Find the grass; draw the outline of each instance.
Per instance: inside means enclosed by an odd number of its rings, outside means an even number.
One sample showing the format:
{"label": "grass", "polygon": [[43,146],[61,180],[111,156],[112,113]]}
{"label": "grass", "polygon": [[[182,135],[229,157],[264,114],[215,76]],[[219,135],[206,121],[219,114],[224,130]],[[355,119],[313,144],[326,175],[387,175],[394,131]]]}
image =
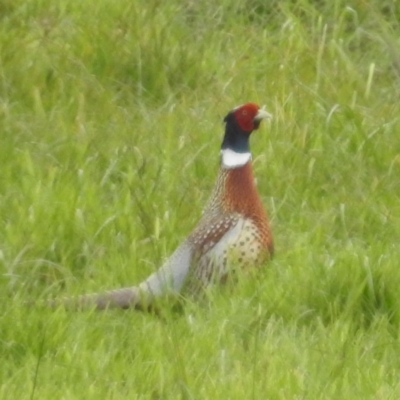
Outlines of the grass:
{"label": "grass", "polygon": [[[400,107],[399,8],[395,2],[297,1],[189,2],[128,1],[68,2],[5,0],[0,3],[0,281],[3,310],[0,320],[0,398],[41,399],[397,399],[400,394],[400,338],[399,203],[400,143],[398,139]],[[277,257],[260,271],[227,288],[214,290],[210,303],[188,303],[179,312],[168,303],[163,306],[163,318],[136,312],[74,313],[20,307],[25,299],[81,293],[132,284],[149,275],[195,225],[216,177],[223,116],[231,108],[248,100],[265,104],[275,117],[251,138],[259,190],[271,217]]]}

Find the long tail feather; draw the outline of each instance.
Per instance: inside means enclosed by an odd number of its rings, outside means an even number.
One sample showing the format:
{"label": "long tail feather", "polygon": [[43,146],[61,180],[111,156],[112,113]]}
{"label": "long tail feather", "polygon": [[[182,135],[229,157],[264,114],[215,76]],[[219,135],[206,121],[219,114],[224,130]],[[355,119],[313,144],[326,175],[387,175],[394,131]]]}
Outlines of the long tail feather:
{"label": "long tail feather", "polygon": [[170,292],[175,293],[179,293],[189,272],[192,259],[192,248],[189,242],[185,241],[179,246],[162,267],[137,286],[135,286],[112,290],[101,293],[86,294],[74,297],[67,297],[50,299],[45,302],[46,306],[53,308],[64,306],[67,309],[85,309],[94,308],[98,310],[102,310],[112,308],[127,308],[146,309],[150,308],[154,299],[162,296]]}
{"label": "long tail feather", "polygon": [[102,293],[95,293],[82,295],[74,297],[65,297],[46,300],[45,304],[49,307],[54,308],[61,306],[67,309],[87,309],[94,308],[98,310],[102,310],[110,308],[144,308],[143,296],[142,296],[138,287],[129,287],[125,288],[107,291]]}

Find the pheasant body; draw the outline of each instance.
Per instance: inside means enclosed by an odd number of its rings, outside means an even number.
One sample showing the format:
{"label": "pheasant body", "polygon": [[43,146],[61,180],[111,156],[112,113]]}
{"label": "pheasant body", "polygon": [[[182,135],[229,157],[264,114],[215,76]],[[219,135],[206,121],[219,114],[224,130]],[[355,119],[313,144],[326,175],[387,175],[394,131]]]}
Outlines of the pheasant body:
{"label": "pheasant body", "polygon": [[193,269],[194,279],[200,286],[205,287],[212,281],[225,279],[230,267],[245,268],[260,264],[268,258],[269,254],[273,254],[273,244],[267,217],[256,188],[252,171],[251,165],[248,161],[245,165],[235,168],[221,168],[212,196],[200,222],[189,237],[196,249],[195,257],[198,265]]}
{"label": "pheasant body", "polygon": [[125,308],[130,307],[140,308],[149,306],[154,299],[170,292],[196,294],[212,283],[225,280],[232,268],[245,269],[261,264],[273,254],[273,243],[268,220],[255,184],[252,168],[248,140],[252,131],[258,128],[261,119],[268,118],[269,114],[253,103],[247,103],[230,112],[225,119],[226,127],[221,153],[221,167],[212,194],[200,220],[192,232],[181,244],[164,264],[144,281],[136,286],[114,290],[99,294],[92,294],[69,298],[49,300],[48,304],[52,306],[62,305],[75,308],[88,306],[100,309],[115,307]]}

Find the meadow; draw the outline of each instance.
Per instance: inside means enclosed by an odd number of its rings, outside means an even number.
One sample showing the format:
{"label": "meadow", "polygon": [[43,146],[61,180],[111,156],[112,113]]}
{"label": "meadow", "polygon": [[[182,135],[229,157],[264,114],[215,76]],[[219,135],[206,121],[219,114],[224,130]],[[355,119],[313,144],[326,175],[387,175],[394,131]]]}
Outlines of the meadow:
{"label": "meadow", "polygon": [[[395,1],[291,0],[196,1],[108,0],[74,2],[41,0],[0,0],[0,302],[0,399],[186,399],[400,399],[400,198],[399,191],[400,159],[400,7]],[[236,284],[213,288],[207,301],[188,301],[180,308],[166,300],[160,316],[135,311],[75,312],[23,306],[26,300],[79,294],[131,285],[153,272],[191,230],[210,194],[218,169],[223,117],[230,109],[249,100],[264,105],[275,117],[252,135],[251,146],[258,187],[271,220],[276,250],[275,258],[256,272],[243,276]]]}

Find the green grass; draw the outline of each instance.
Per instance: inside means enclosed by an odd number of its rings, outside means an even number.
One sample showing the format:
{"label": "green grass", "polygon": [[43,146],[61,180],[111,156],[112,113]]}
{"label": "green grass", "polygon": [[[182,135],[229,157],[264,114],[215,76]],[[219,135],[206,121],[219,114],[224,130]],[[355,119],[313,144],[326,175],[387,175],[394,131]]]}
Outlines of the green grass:
{"label": "green grass", "polygon": [[[400,397],[400,268],[400,195],[400,117],[400,6],[390,1],[226,1],[104,1],[66,2],[3,0],[0,4],[0,301],[0,399],[396,399]],[[24,300],[81,293],[133,284],[154,271],[196,223],[213,185],[217,170],[223,116],[234,106],[249,100],[265,104],[275,118],[251,137],[259,190],[271,217],[277,257],[259,271],[226,288],[212,290],[210,302],[188,303],[179,311],[167,303],[162,308],[163,318],[136,312],[77,313],[21,307]]]}

